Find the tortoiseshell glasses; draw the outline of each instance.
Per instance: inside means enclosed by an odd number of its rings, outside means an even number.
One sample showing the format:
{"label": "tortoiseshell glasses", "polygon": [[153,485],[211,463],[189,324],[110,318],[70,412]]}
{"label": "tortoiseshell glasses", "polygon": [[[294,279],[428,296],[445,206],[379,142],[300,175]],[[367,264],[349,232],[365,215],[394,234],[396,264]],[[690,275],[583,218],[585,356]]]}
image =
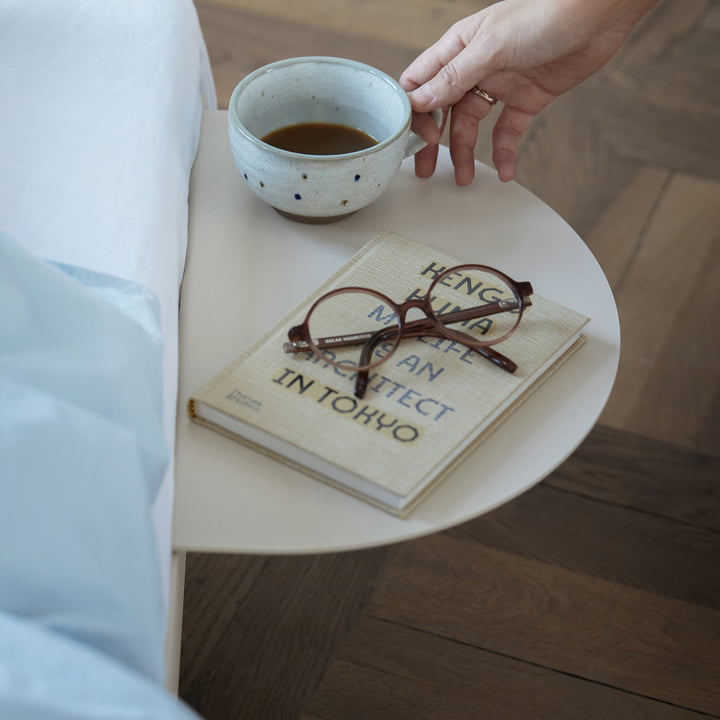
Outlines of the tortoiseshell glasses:
{"label": "tortoiseshell glasses", "polygon": [[[458,344],[494,363],[511,374],[518,368],[514,362],[491,347],[504,340],[515,331],[526,307],[530,306],[533,289],[529,282],[518,282],[490,266],[467,264],[439,270],[430,267],[424,272],[435,276],[426,293],[416,290],[400,305],[380,292],[365,287],[343,287],[327,293],[314,302],[302,324],[290,328],[284,350],[289,353],[310,352],[338,370],[356,373],[355,397],[364,397],[368,384],[369,372],[392,356],[402,339],[435,337],[445,341],[432,343],[446,352],[456,352]],[[408,321],[407,314],[414,308],[425,316]]]}

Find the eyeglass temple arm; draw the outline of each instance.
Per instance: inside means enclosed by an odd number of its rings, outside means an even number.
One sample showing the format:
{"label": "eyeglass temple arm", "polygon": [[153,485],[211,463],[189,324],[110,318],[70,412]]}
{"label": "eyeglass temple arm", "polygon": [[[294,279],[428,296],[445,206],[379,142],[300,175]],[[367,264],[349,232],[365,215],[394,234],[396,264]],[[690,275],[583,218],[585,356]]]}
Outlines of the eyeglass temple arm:
{"label": "eyeglass temple arm", "polygon": [[[468,342],[463,344],[467,347],[493,363],[505,371],[513,374],[517,369],[517,364],[509,358],[491,347]],[[369,365],[372,355],[377,347],[383,342],[392,338],[394,334],[391,327],[375,332],[362,348],[359,365]],[[405,326],[405,331],[402,339],[409,338],[427,336],[446,338],[435,325],[428,320],[418,320]],[[357,398],[362,399],[366,392],[369,379],[369,370],[361,369],[356,372],[355,394]],[[410,325],[414,326],[408,331]]]}
{"label": "eyeglass temple arm", "polygon": [[[435,317],[443,324],[459,322],[517,309],[519,305],[523,309],[532,304],[529,296],[533,291],[530,283],[526,282],[517,283],[521,298],[521,304],[514,300],[500,301],[468,309],[449,312]],[[313,339],[319,349],[350,346],[368,342],[378,331],[369,331],[360,333]],[[284,343],[283,350],[287,353],[294,353],[305,352],[311,349],[303,331],[303,325],[290,327],[288,334],[289,342]],[[419,335],[407,335],[417,327],[428,328],[427,321],[423,318],[405,324],[404,331],[405,336],[421,336]],[[388,331],[393,335],[397,330],[397,324],[378,332]]]}
{"label": "eyeglass temple arm", "polygon": [[[463,345],[476,352],[497,365],[509,373],[514,373],[517,369],[517,364],[490,346],[473,342],[469,335],[467,341],[460,341]],[[443,334],[435,327],[428,323],[427,327],[414,327],[410,331],[403,334],[403,338],[410,338],[426,336],[430,336],[448,339],[447,336]]]}
{"label": "eyeglass temple arm", "polygon": [[[315,338],[314,343],[320,349],[343,347],[358,345],[368,341],[373,335],[375,331],[366,332],[321,338]],[[283,350],[287,353],[297,353],[311,351],[312,349],[306,339],[303,326],[299,325],[290,328],[288,332],[289,341],[283,344]],[[387,329],[397,331],[397,325]]]}

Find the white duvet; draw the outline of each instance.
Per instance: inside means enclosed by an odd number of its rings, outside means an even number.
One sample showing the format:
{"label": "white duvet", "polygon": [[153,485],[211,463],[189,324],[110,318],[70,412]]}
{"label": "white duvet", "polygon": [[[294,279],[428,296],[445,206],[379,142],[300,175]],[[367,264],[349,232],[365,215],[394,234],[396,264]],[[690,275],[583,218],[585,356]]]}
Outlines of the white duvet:
{"label": "white duvet", "polygon": [[[165,421],[169,444],[173,447],[177,377],[177,332],[179,288],[185,259],[189,174],[196,151],[203,107],[215,105],[214,89],[206,50],[192,2],[185,0],[5,0],[0,6],[0,230],[38,257],[67,263],[131,280],[150,289],[160,299],[164,342],[164,393]],[[169,573],[172,471],[168,469],[154,509],[166,586]]]}
{"label": "white duvet", "polygon": [[[0,376],[0,613],[0,716],[10,718],[185,716],[187,712],[156,692],[163,673],[162,640],[169,582],[177,373],[178,299],[186,251],[189,176],[197,147],[203,108],[215,106],[214,88],[206,50],[192,0],[4,0],[0,5]],[[155,327],[148,321],[151,306]]]}

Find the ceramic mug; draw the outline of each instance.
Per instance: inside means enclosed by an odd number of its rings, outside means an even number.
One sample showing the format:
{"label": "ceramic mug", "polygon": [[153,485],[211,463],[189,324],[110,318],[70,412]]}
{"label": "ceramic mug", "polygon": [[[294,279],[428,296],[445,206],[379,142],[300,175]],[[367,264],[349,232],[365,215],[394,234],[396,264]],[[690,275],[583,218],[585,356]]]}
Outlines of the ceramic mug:
{"label": "ceramic mug", "polygon": [[[285,59],[262,67],[245,77],[233,90],[228,110],[230,144],[235,164],[252,191],[279,212],[295,220],[319,223],[336,221],[368,205],[387,190],[397,173],[403,159],[419,151],[426,143],[410,130],[412,113],[407,94],[393,78],[371,66],[343,58],[315,56]],[[269,134],[282,128],[307,123],[324,123],[358,129],[376,141],[371,147],[356,151],[325,155],[285,150],[263,141]],[[441,113],[437,111],[432,114],[439,125]]]}

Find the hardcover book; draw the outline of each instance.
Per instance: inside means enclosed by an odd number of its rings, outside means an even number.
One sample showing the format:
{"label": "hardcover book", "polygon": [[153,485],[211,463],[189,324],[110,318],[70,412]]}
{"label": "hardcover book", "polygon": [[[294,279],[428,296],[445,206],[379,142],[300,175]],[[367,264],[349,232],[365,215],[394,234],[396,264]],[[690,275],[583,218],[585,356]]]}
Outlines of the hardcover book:
{"label": "hardcover book", "polygon": [[[386,232],[367,244],[327,281],[249,349],[196,392],[188,403],[190,418],[395,515],[404,517],[473,449],[503,418],[583,343],[582,330],[589,318],[539,295],[531,296],[515,330],[491,349],[512,360],[512,373],[460,340],[431,333],[399,340],[391,356],[387,348],[399,320],[375,295],[374,308],[366,309],[349,295],[338,313],[338,333],[350,333],[360,315],[383,331],[374,356],[390,355],[367,372],[365,393],[356,393],[356,372],[328,361],[335,353],[323,357],[308,349],[289,351],[288,330],[303,323],[312,305],[331,290],[350,287],[370,288],[399,304],[425,295],[433,280],[446,269],[461,265],[455,258],[400,235]],[[478,295],[483,292],[457,272],[457,283],[445,279],[432,287],[439,296],[456,286]],[[491,316],[473,322],[484,333],[496,320]]]}

